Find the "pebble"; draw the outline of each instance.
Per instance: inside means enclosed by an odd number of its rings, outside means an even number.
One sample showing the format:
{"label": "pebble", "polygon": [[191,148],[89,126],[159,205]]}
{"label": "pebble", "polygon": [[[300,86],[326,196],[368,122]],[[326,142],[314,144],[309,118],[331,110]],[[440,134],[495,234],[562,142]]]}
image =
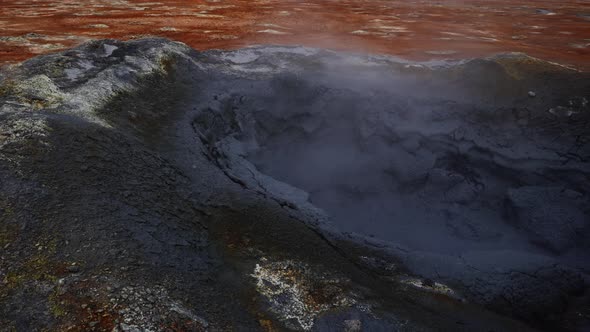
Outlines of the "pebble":
{"label": "pebble", "polygon": [[69,266],[65,269],[69,272],[72,273],[76,273],[80,271],[80,267],[75,265],[71,265],[73,266]]}
{"label": "pebble", "polygon": [[533,91],[529,91],[528,94],[528,96],[532,98],[536,97],[536,93]]}

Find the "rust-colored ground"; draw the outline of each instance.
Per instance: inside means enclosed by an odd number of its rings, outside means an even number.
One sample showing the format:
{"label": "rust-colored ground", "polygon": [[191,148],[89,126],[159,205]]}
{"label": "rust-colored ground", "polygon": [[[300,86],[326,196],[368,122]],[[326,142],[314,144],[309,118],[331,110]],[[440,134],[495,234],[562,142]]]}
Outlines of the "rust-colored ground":
{"label": "rust-colored ground", "polygon": [[34,55],[62,49],[92,38],[111,38],[128,39],[146,35],[159,35],[182,41],[197,49],[234,48],[255,44],[293,44],[353,51],[389,54],[415,60],[474,57],[514,51],[573,66],[590,71],[590,0],[537,0],[533,1],[513,0],[451,0],[429,1],[375,0],[163,0],[152,2],[145,0],[0,0],[0,63],[23,60]]}

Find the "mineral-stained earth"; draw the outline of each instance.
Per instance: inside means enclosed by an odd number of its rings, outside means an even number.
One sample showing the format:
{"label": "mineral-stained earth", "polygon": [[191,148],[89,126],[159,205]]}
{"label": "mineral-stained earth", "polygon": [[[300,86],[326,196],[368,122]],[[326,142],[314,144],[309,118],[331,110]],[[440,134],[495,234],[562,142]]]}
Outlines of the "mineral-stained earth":
{"label": "mineral-stained earth", "polygon": [[524,55],[510,54],[465,61],[409,62],[386,56],[369,56],[302,47],[259,46],[227,51],[197,51],[182,43],[154,38],[123,42],[112,39],[92,41],[60,53],[40,56],[0,70],[0,331],[285,331],[588,331],[590,324],[589,270],[590,170],[590,74]]}
{"label": "mineral-stained earth", "polygon": [[2,0],[0,4],[0,62],[20,61],[35,55],[67,48],[89,39],[114,38],[126,40],[151,35],[166,37],[184,42],[196,49],[233,49],[256,44],[284,44],[393,55],[414,60],[445,59],[462,59],[508,52],[521,52],[543,59],[590,70],[590,2],[583,0],[366,0],[159,0]]}

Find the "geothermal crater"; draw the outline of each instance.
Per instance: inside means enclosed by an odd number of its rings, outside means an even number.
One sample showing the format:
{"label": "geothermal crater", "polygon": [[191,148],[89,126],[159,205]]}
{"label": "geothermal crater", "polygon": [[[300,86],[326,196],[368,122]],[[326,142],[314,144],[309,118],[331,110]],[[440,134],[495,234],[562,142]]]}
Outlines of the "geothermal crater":
{"label": "geothermal crater", "polygon": [[0,324],[14,330],[204,330],[431,331],[497,331],[558,330],[583,331],[589,327],[588,243],[590,163],[590,76],[518,53],[466,61],[414,63],[385,56],[350,54],[298,47],[262,46],[230,51],[195,51],[182,44],[158,38],[124,42],[113,40],[94,41],[61,53],[38,57],[0,71],[0,244],[3,249],[0,262]]}
{"label": "geothermal crater", "polygon": [[[470,63],[462,65],[465,77],[452,81],[445,77],[454,68],[440,64],[438,69],[409,65],[392,68],[352,55],[348,63],[338,58],[322,61],[293,73],[279,73],[264,80],[232,80],[211,91],[213,100],[199,96],[195,103],[200,112],[193,124],[224,159],[228,158],[253,173],[245,178],[272,178],[304,191],[299,197],[324,210],[339,229],[398,243],[413,249],[462,256],[467,250],[516,249],[539,253],[564,253],[580,245],[587,234],[584,180],[588,175],[586,137],[589,105],[583,91],[568,91],[568,98],[533,81],[512,81],[506,69],[493,63]],[[252,57],[237,63],[251,65],[265,58],[263,50],[251,49],[242,52],[241,57]],[[473,87],[463,79],[482,85],[497,81],[497,86]],[[515,57],[499,61],[518,61]],[[272,193],[262,182],[263,189]]]}

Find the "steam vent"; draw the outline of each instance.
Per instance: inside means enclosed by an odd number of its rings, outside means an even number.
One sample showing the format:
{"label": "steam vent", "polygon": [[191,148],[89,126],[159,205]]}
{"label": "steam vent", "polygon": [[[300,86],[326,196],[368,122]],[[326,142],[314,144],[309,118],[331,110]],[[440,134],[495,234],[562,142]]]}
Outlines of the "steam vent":
{"label": "steam vent", "polygon": [[206,331],[495,331],[590,331],[590,3],[583,1],[498,1],[266,0],[162,0],[153,3],[134,0],[0,0],[0,332],[67,331],[149,332]]}

